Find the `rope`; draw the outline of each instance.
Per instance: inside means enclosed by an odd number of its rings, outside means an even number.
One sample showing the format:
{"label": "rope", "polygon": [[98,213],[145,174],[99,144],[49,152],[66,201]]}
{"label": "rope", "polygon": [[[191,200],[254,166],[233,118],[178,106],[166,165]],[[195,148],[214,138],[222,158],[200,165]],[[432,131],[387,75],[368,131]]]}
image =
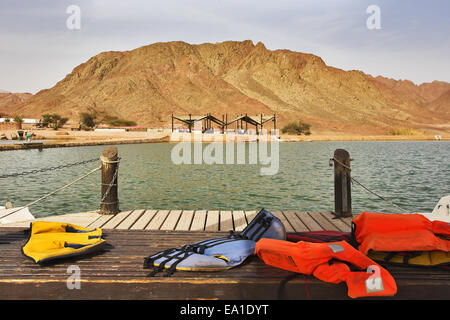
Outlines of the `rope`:
{"label": "rope", "polygon": [[[103,185],[108,185],[108,187],[106,191],[101,200],[101,204],[110,204],[108,203],[104,203],[104,201],[108,195],[113,185],[114,186],[115,186],[114,182],[116,179],[118,173],[119,165],[120,164],[117,164],[116,169],[112,178],[110,184],[105,184]],[[102,160],[103,163],[119,163],[121,158],[117,158],[119,159],[116,161],[107,162]]]}
{"label": "rope", "polygon": [[0,179],[3,178],[14,177],[43,172],[57,170],[55,169],[60,169],[78,165],[86,164],[92,162],[100,160],[97,158],[93,158],[95,159],[86,160],[68,164],[56,166],[40,169],[35,169],[30,171],[26,171],[17,173],[8,174],[0,175]]}
{"label": "rope", "polygon": [[356,183],[367,191],[383,200],[393,206],[405,212],[409,212],[408,211],[392,202],[386,199],[380,195],[375,192],[371,190],[366,186],[361,183],[350,175],[351,168],[338,160],[334,157],[330,160],[332,160],[336,162],[345,168],[349,171],[349,176],[351,181]]}
{"label": "rope", "polygon": [[85,178],[95,172],[101,169],[101,166],[90,171],[86,174],[63,186],[45,195],[38,199],[27,204],[26,205],[15,210],[2,217],[2,218],[6,217],[23,209],[33,205],[60,191],[68,187]]}

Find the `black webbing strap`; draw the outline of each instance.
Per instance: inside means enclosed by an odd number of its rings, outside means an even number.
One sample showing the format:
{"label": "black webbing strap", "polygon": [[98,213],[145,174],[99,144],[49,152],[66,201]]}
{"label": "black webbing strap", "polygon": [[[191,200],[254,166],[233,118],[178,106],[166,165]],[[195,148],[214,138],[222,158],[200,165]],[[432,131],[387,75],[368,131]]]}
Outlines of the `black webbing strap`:
{"label": "black webbing strap", "polygon": [[171,253],[177,249],[175,248],[170,248],[156,254],[148,257],[144,259],[144,263],[143,268],[149,268],[151,263],[153,267],[154,266],[153,262],[159,258],[167,256],[167,254]]}
{"label": "black webbing strap", "polygon": [[262,217],[261,221],[257,229],[256,230],[250,238],[250,240],[257,241],[258,241],[263,234],[270,228],[273,217]]}
{"label": "black webbing strap", "polygon": [[210,244],[197,246],[196,245],[195,246],[199,249],[195,252],[203,255],[205,250],[222,244],[240,240],[246,240],[243,238],[230,238],[215,242],[214,242]]}
{"label": "black webbing strap", "polygon": [[351,225],[351,234],[349,242],[350,246],[351,245],[356,249],[360,248],[359,247],[359,245],[356,239],[356,225],[352,220]]}
{"label": "black webbing strap", "polygon": [[194,248],[193,248],[190,246],[188,246],[184,251],[184,256],[180,257],[180,256],[175,257],[176,261],[173,263],[171,265],[166,271],[164,275],[166,277],[170,277],[176,270],[177,265],[188,257],[190,252],[194,252]]}
{"label": "black webbing strap", "polygon": [[247,234],[252,228],[255,224],[259,223],[265,216],[266,215],[258,214],[256,218],[242,231],[241,235],[244,236],[248,237]]}
{"label": "black webbing strap", "polygon": [[[273,217],[267,217],[263,214],[256,217],[241,233],[237,233],[230,229],[230,234],[226,237],[204,240],[191,245],[186,245],[179,248],[171,248],[149,257],[144,260],[144,268],[148,268],[151,262],[155,269],[147,276],[153,276],[165,268],[165,264],[172,260],[175,260],[166,271],[164,276],[171,276],[176,270],[177,265],[190,256],[190,253],[204,254],[205,250],[225,243],[241,240],[251,240],[256,241],[270,228]],[[255,224],[259,224],[257,228],[250,237],[246,236]],[[168,258],[163,261],[155,268],[154,261],[162,258]],[[177,251],[179,251],[175,254],[171,254]]]}
{"label": "black webbing strap", "polygon": [[392,252],[388,253],[384,258],[384,261],[387,262],[389,262],[392,258],[398,254],[398,252]]}
{"label": "black webbing strap", "polygon": [[403,261],[403,263],[407,265],[409,264],[409,260],[416,257],[420,256],[423,253],[420,251],[410,251],[412,252],[407,252],[407,254],[405,254]]}
{"label": "black webbing strap", "polygon": [[[159,265],[155,267],[154,268],[152,272],[147,275],[150,277],[152,277],[162,270],[164,270],[165,266],[166,263],[172,260],[177,259],[177,257],[185,253],[189,253],[188,248],[190,246],[183,246],[183,247],[176,249],[172,249],[164,255],[162,254],[157,257],[151,259],[154,267],[154,265],[154,261],[161,258],[168,258],[157,264]],[[171,255],[170,254],[177,251],[180,251],[176,253],[175,254]],[[187,256],[186,254],[185,259]]]}

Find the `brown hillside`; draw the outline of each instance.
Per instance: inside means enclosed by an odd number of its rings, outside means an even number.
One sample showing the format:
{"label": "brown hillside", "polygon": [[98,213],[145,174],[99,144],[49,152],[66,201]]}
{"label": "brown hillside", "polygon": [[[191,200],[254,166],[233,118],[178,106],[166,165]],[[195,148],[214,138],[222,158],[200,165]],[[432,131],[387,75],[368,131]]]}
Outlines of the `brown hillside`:
{"label": "brown hillside", "polygon": [[12,113],[12,114],[16,113],[15,107],[30,98],[31,98],[32,94],[28,93],[11,93],[6,91],[0,90],[0,114],[1,116],[6,115],[10,115],[3,111],[3,110],[7,109],[8,113]]}
{"label": "brown hillside", "polygon": [[447,82],[435,82],[426,85],[417,86],[407,81],[397,81],[380,77],[374,78],[359,71],[345,71],[328,66],[318,56],[285,50],[269,50],[261,43],[227,41],[222,43],[194,45],[181,42],[157,43],[126,52],[105,52],[95,56],[77,67],[51,89],[41,91],[13,108],[0,106],[0,112],[13,112],[25,117],[38,117],[45,113],[58,113],[78,122],[79,112],[93,110],[135,121],[140,125],[167,126],[170,122],[170,115],[197,114],[211,113],[218,116],[228,112],[229,118],[241,113],[256,114],[277,114],[280,123],[284,124],[291,120],[302,119],[312,124],[313,132],[329,133],[338,132],[365,134],[383,134],[398,126],[425,130],[431,124],[444,124],[449,122],[448,104],[440,107],[428,107],[426,104],[439,98],[450,86]]}
{"label": "brown hillside", "polygon": [[441,96],[427,104],[427,108],[431,110],[444,116],[449,114],[450,112],[450,90],[444,92]]}

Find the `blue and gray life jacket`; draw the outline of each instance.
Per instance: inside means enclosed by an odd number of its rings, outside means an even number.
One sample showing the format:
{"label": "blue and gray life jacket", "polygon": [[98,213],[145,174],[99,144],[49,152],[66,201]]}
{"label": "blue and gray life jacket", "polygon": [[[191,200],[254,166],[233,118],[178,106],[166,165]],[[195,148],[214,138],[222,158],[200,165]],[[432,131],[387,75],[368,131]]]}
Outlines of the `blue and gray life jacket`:
{"label": "blue and gray life jacket", "polygon": [[144,268],[148,268],[153,267],[153,271],[148,276],[153,276],[166,268],[165,276],[169,276],[177,270],[190,271],[218,271],[232,268],[243,263],[247,257],[254,254],[256,242],[262,238],[267,238],[285,240],[286,234],[284,226],[279,219],[266,210],[262,209],[241,233],[236,233],[231,230],[229,236],[200,241],[196,243],[168,249],[152,255],[148,257],[144,260]]}

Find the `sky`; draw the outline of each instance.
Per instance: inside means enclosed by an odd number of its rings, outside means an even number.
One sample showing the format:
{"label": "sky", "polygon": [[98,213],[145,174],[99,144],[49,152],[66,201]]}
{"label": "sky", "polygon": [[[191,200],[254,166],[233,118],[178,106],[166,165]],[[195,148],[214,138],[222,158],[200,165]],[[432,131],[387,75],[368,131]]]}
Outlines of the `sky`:
{"label": "sky", "polygon": [[[389,78],[410,80],[417,84],[437,80],[450,82],[450,0],[423,1],[407,0],[275,0],[166,0],[162,1],[144,0],[79,0],[1,0],[0,5],[0,89],[12,92],[35,92],[53,87],[77,66],[100,52],[130,50],[156,42],[183,41],[193,44],[220,42],[230,40],[252,40],[255,44],[261,40],[269,50],[286,49],[319,55],[328,65],[345,70],[359,70],[374,76],[382,75]],[[69,9],[74,6],[79,9],[79,15]],[[379,8],[378,14],[369,8]]]}

